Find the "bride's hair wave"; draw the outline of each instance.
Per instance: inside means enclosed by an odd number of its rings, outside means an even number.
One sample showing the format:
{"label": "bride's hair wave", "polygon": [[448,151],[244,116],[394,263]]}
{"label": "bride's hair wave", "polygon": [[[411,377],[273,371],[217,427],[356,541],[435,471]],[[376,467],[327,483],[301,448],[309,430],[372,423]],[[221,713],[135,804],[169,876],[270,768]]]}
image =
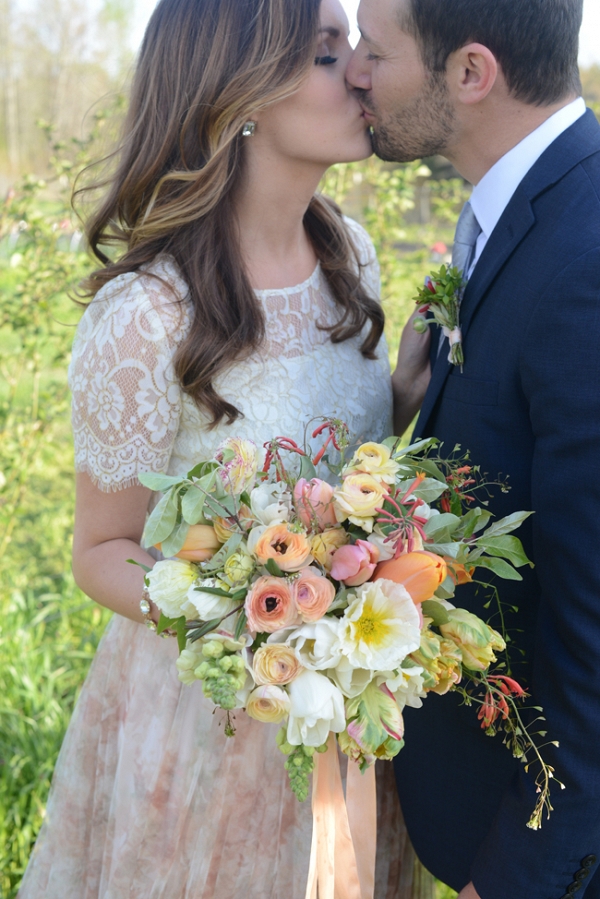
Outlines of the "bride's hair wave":
{"label": "bride's hair wave", "polygon": [[[114,175],[100,186],[109,188],[105,200],[85,224],[89,246],[102,265],[81,284],[86,297],[93,297],[107,282],[124,273],[137,272],[161,254],[169,254],[175,261],[189,289],[193,309],[191,329],[176,352],[173,366],[184,391],[211,414],[213,427],[225,417],[230,424],[242,413],[216,392],[213,380],[233,362],[247,357],[259,347],[265,335],[264,314],[241,263],[234,209],[236,191],[244,172],[243,124],[259,111],[293,94],[307,76],[313,63],[319,27],[319,0],[160,0],[147,27],[133,81],[129,108],[118,148],[110,158],[117,159]],[[328,330],[334,343],[356,336],[371,322],[360,349],[365,357],[372,359],[383,330],[384,316],[378,301],[368,295],[361,283],[358,255],[337,206],[323,196],[314,195],[303,221],[341,314],[338,323]],[[114,260],[104,251],[117,246]],[[75,196],[98,187],[80,187]]]}

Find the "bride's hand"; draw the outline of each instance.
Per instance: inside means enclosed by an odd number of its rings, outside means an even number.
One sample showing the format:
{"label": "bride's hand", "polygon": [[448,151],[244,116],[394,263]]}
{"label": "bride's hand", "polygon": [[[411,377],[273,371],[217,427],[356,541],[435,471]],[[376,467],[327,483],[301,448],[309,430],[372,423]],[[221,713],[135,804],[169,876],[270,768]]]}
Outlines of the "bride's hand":
{"label": "bride's hand", "polygon": [[400,437],[411,423],[422,404],[431,378],[431,371],[429,355],[431,336],[429,327],[423,335],[414,330],[414,320],[422,315],[421,310],[415,310],[404,328],[399,349],[397,366],[392,378],[394,398],[394,416],[395,434]]}

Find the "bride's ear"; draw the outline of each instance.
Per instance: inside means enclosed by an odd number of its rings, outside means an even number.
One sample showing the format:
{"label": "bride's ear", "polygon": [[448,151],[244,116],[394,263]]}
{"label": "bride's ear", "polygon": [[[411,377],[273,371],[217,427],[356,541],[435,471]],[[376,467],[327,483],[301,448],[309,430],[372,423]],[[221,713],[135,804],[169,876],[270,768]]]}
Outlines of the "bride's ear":
{"label": "bride's ear", "polygon": [[500,70],[495,56],[486,46],[476,43],[471,43],[452,54],[448,61],[447,72],[450,89],[458,102],[471,106],[481,102],[487,97],[497,82]]}

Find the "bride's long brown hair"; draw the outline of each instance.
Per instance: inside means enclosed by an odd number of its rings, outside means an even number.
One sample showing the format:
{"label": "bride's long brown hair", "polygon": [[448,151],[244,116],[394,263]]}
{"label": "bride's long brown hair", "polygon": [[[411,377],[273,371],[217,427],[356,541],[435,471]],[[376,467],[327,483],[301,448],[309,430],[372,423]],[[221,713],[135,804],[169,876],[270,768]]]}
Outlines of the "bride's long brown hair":
{"label": "bride's long brown hair", "polygon": [[[213,426],[226,417],[231,424],[241,413],[215,391],[214,380],[232,361],[248,356],[264,339],[265,317],[241,263],[234,214],[234,195],[244,171],[243,125],[255,112],[291,95],[301,85],[313,61],[319,26],[320,0],[160,0],[148,25],[133,81],[130,104],[116,158],[118,162],[106,198],[85,226],[90,246],[103,265],[83,282],[84,294],[91,298],[111,279],[149,264],[160,254],[170,254],[187,284],[193,311],[191,329],[175,353],[175,371],[184,391],[211,414]],[[322,196],[314,195],[303,222],[340,311],[339,322],[330,329],[332,342],[341,342],[358,334],[371,321],[360,350],[368,358],[373,358],[385,323],[380,305],[362,288],[358,258],[338,208]],[[115,262],[103,251],[112,245],[124,249]]]}

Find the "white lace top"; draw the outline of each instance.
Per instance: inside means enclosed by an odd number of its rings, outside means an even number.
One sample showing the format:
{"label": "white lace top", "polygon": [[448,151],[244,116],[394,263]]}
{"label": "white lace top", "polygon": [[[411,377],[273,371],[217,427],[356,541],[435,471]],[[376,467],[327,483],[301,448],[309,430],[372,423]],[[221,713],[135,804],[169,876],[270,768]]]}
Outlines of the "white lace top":
{"label": "white lace top", "polygon": [[[76,470],[87,473],[103,492],[135,485],[139,471],[185,473],[200,460],[210,458],[220,442],[229,434],[250,438],[259,444],[282,434],[302,442],[305,424],[316,415],[335,415],[348,423],[353,441],[381,439],[392,433],[390,372],[385,339],[379,344],[376,360],[366,360],[360,352],[361,336],[334,345],[318,324],[333,324],[341,315],[319,266],[305,282],[293,288],[256,291],[265,311],[267,336],[262,349],[245,361],[234,364],[215,380],[215,388],[245,415],[231,425],[220,423],[213,431],[207,428],[208,417],[180,387],[173,372],[172,358],[190,323],[189,293],[173,261],[166,256],[155,262],[150,270],[174,288],[175,296],[155,277],[131,273],[117,277],[98,292],[83,315],[75,338],[68,380],[73,394],[73,423]],[[364,264],[363,275],[368,292],[379,297],[379,270],[373,247],[365,231],[353,221],[347,221]]]}

